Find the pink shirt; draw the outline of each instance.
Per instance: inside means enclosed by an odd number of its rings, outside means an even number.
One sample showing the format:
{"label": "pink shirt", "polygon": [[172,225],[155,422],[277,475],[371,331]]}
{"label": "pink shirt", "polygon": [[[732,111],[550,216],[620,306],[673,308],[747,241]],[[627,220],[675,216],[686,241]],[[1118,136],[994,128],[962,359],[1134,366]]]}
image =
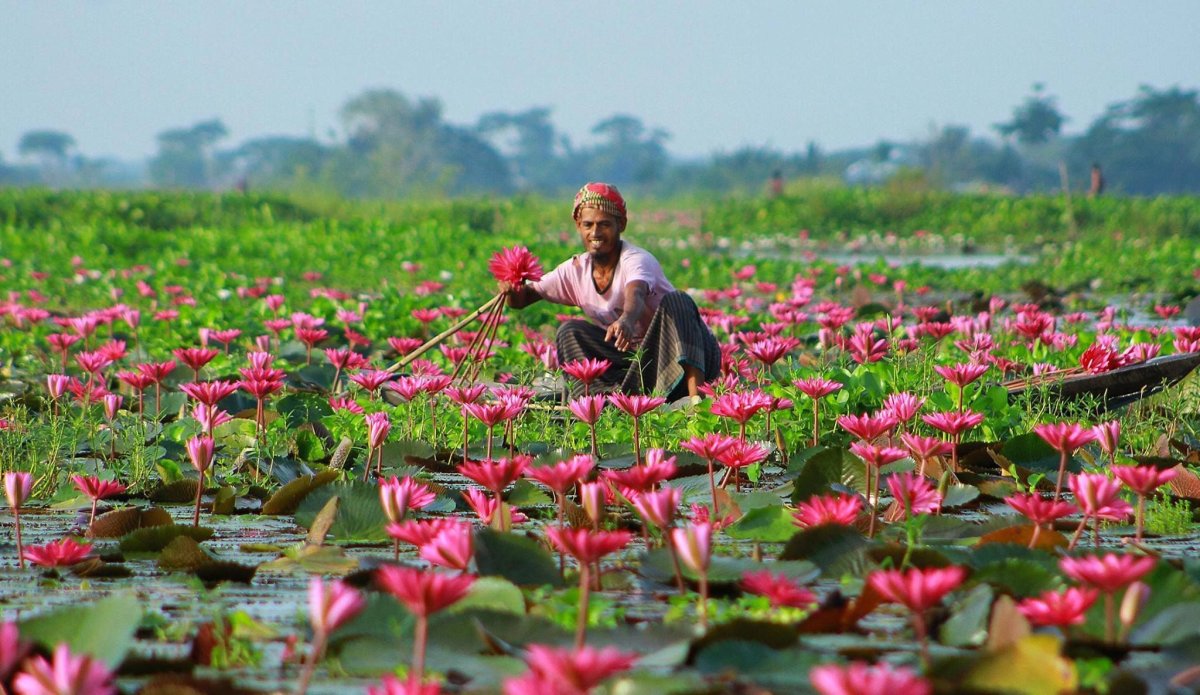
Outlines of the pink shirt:
{"label": "pink shirt", "polygon": [[641,280],[647,284],[646,308],[637,327],[638,339],[644,335],[664,295],[675,290],[674,286],[667,280],[659,263],[653,255],[623,239],[621,254],[609,290],[602,294],[597,292],[593,281],[591,255],[585,252],[565,261],[541,279],[530,284],[541,297],[553,303],[580,307],[595,324],[606,328],[618,319],[624,311],[624,289],[630,282]]}

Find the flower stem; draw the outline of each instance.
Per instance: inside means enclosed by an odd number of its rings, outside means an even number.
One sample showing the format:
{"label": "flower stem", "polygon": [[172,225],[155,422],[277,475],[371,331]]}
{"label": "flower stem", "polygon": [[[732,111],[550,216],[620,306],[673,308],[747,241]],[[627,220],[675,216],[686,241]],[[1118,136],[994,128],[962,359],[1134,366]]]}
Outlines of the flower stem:
{"label": "flower stem", "polygon": [[195,527],[199,526],[201,500],[201,496],[204,486],[204,472],[202,469],[199,473],[199,477],[197,483],[197,490],[195,499],[194,518],[193,523]]}
{"label": "flower stem", "polygon": [[586,562],[579,562],[580,580],[579,604],[575,637],[575,650],[581,650],[585,643],[589,609],[590,587],[590,565]]}
{"label": "flower stem", "polygon": [[1060,461],[1054,499],[1057,502],[1060,498],[1066,471],[1068,457],[1065,450],[1061,452]]}
{"label": "flower stem", "polygon": [[19,507],[13,507],[16,529],[16,541],[18,549],[19,568],[24,569],[25,567],[25,561],[22,541],[20,512]]}
{"label": "flower stem", "polygon": [[422,615],[418,615],[416,619],[414,642],[413,667],[410,678],[419,683],[423,681],[428,633],[428,616]]}
{"label": "flower stem", "polygon": [[324,634],[318,631],[314,636],[314,639],[308,662],[306,664],[296,688],[295,695],[305,695],[308,687],[317,665],[322,658],[326,644],[326,638]]}
{"label": "flower stem", "polygon": [[1136,520],[1135,541],[1140,542],[1143,536],[1145,503],[1145,495],[1138,494],[1138,502],[1136,510]]}

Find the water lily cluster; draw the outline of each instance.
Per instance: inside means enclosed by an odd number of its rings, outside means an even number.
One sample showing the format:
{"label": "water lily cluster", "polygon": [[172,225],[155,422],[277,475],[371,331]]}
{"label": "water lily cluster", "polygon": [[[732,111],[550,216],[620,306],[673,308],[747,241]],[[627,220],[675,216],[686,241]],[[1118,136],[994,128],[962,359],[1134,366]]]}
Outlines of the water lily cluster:
{"label": "water lily cluster", "polygon": [[[15,361],[38,377],[21,412],[2,411],[6,447],[69,428],[80,446],[62,467],[27,461],[3,472],[18,570],[33,564],[48,580],[106,565],[102,528],[169,489],[186,493],[178,514],[199,534],[205,518],[265,510],[286,485],[297,498],[287,509],[311,531],[306,546],[287,557],[324,552],[323,543],[363,543],[349,528],[367,514],[367,550],[334,553],[345,577],[330,579],[325,565],[307,583],[306,650],[285,666],[303,693],[331,659],[350,663],[356,644],[378,638],[373,612],[404,618],[388,624],[392,668],[363,687],[381,693],[469,690],[477,657],[457,672],[440,640],[470,615],[483,646],[464,651],[506,661],[495,680],[506,693],[589,692],[613,680],[692,675],[707,684],[720,681],[722,643],[751,653],[734,677],[771,682],[765,653],[783,652],[807,665],[804,685],[822,693],[950,692],[944,661],[954,661],[963,681],[986,692],[1006,666],[1028,658],[1064,691],[1104,680],[1076,663],[1092,657],[1139,668],[1138,647],[1174,650],[1184,639],[1155,625],[1171,620],[1171,604],[1200,606],[1200,590],[1186,561],[1169,554],[1147,522],[1161,502],[1198,496],[1200,444],[1148,416],[1108,411],[1105,401],[1071,404],[1053,395],[1060,382],[1135,367],[1157,357],[1200,352],[1200,333],[1166,307],[1141,324],[1108,307],[1070,313],[998,296],[974,304],[926,301],[883,279],[875,309],[847,294],[854,272],[820,265],[786,277],[765,277],[748,264],[695,295],[722,349],[721,377],[703,387],[703,402],[670,404],[660,395],[613,392],[603,359],[559,363],[550,333],[499,312],[490,312],[426,353],[429,336],[467,315],[472,305],[444,296],[432,277],[418,281],[401,300],[312,285],[308,297],[277,292],[274,281],[233,278],[220,301],[205,288],[162,283],[145,268],[103,277],[113,300],[105,306],[53,315],[31,277],[0,308]],[[57,645],[43,645],[10,680],[15,692],[109,692],[113,674]],[[71,486],[85,511],[58,539],[25,544],[21,518]],[[541,276],[541,261],[517,246],[491,257],[493,277],[515,285]],[[612,646],[666,619],[663,629],[688,648],[675,657]],[[510,642],[486,609],[503,602],[511,620],[540,628]],[[1186,678],[1183,648],[1167,660],[1170,677]],[[897,639],[868,650],[848,639],[866,634]],[[152,467],[132,465],[148,443],[158,447]],[[618,605],[635,597],[650,607],[622,612]],[[569,400],[561,386],[581,383],[583,395]],[[548,568],[532,581],[521,563]],[[370,512],[351,505],[367,490]],[[510,586],[518,601],[494,599]]]}

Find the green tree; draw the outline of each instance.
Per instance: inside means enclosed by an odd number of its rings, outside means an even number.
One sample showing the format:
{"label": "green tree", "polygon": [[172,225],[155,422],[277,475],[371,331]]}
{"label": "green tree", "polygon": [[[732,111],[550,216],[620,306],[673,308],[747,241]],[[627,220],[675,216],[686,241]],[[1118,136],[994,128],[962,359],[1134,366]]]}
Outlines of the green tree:
{"label": "green tree", "polygon": [[21,156],[35,161],[40,171],[43,183],[56,186],[66,183],[70,175],[70,153],[76,146],[76,141],[72,136],[64,132],[53,130],[34,130],[24,134],[18,142],[18,152]]}
{"label": "green tree", "polygon": [[1037,145],[1045,143],[1058,136],[1066,119],[1057,108],[1056,99],[1045,93],[1044,83],[1034,83],[1032,94],[1026,98],[1022,104],[1014,108],[1012,118],[1008,122],[996,124],[995,128],[1003,137],[1014,138],[1023,145]]}
{"label": "green tree", "polygon": [[670,135],[663,129],[648,130],[638,118],[624,114],[616,114],[596,124],[590,132],[604,139],[598,146],[582,153],[590,178],[603,180],[616,184],[650,185],[661,179],[670,163],[664,144]]}
{"label": "green tree", "polygon": [[347,195],[374,197],[442,195],[485,191],[505,193],[512,190],[511,177],[505,162],[495,150],[470,130],[442,122],[442,105],[437,99],[424,98],[414,102],[395,90],[372,90],[353,98],[342,107],[341,116],[347,139],[345,146],[333,155],[325,172],[326,177]]}
{"label": "green tree", "polygon": [[159,151],[149,164],[150,179],[156,186],[167,188],[212,188],[219,174],[215,152],[215,145],[229,134],[225,126],[218,118],[197,123],[189,128],[177,128],[164,131],[157,136]]}
{"label": "green tree", "polygon": [[571,185],[565,182],[564,168],[571,155],[570,143],[562,134],[558,133],[550,119],[550,108],[539,107],[516,113],[496,112],[483,115],[476,126],[476,131],[495,146],[502,141],[506,145],[497,148],[506,155],[518,187],[550,194]]}
{"label": "green tree", "polygon": [[329,150],[314,139],[284,136],[267,136],[247,141],[226,155],[230,162],[228,166],[256,188],[283,190],[291,188],[299,181],[309,180],[319,174],[329,155]]}
{"label": "green tree", "polygon": [[1169,193],[1200,192],[1200,101],[1197,90],[1182,90],[1178,86],[1162,90],[1142,85],[1135,98],[1110,105],[1071,149],[1071,166],[1083,173],[1091,163],[1101,164],[1109,184],[1113,190],[1146,195]]}

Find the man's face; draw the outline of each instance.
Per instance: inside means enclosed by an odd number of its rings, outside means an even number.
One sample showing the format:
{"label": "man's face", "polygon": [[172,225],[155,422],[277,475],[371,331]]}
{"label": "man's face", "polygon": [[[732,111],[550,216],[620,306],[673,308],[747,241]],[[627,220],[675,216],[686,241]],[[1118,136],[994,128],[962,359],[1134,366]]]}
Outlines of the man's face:
{"label": "man's face", "polygon": [[581,208],[576,225],[585,249],[592,257],[607,258],[616,252],[624,226],[619,218],[595,208]]}

